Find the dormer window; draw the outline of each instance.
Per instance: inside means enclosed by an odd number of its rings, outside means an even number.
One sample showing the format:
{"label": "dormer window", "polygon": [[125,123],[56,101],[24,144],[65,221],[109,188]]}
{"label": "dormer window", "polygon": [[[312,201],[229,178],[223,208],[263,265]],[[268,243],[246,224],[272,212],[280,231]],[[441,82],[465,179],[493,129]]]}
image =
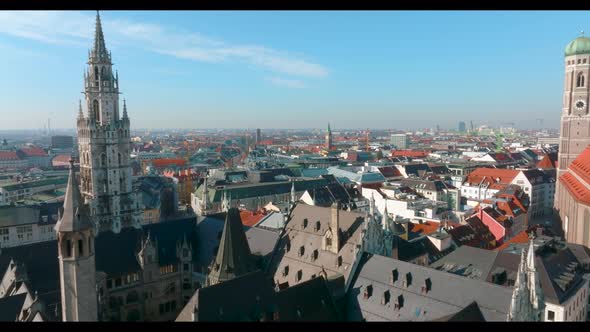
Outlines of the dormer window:
{"label": "dormer window", "polygon": [[312,254],[312,261],[318,260],[317,259],[319,255],[319,253],[317,249],[315,249]]}
{"label": "dormer window", "polygon": [[382,305],[386,305],[389,304],[391,296],[390,292],[391,291],[387,290],[383,293],[382,300]]}
{"label": "dormer window", "polygon": [[395,307],[396,310],[401,310],[399,309],[403,308],[404,303],[404,299],[403,295],[399,295],[396,302]]}
{"label": "dormer window", "polygon": [[425,281],[423,288],[422,286],[422,291],[423,293],[427,293],[431,290],[432,286],[432,283],[430,278],[427,278]]}
{"label": "dormer window", "polygon": [[372,295],[373,290],[373,286],[371,285],[369,285],[365,287],[364,295],[364,299],[369,299]]}
{"label": "dormer window", "polygon": [[390,280],[391,284],[395,283],[398,279],[399,277],[399,273],[397,269],[393,269],[392,272],[392,274]]}
{"label": "dormer window", "polygon": [[406,275],[405,284],[406,287],[409,287],[412,283],[412,276],[410,272],[409,271]]}

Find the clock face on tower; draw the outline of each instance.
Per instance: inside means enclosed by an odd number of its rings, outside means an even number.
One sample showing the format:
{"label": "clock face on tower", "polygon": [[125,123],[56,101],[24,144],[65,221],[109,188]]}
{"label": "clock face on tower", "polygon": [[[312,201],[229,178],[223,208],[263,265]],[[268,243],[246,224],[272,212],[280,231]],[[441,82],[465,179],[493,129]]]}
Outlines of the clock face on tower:
{"label": "clock face on tower", "polygon": [[576,101],[575,106],[578,111],[584,110],[586,106],[584,101],[580,99]]}

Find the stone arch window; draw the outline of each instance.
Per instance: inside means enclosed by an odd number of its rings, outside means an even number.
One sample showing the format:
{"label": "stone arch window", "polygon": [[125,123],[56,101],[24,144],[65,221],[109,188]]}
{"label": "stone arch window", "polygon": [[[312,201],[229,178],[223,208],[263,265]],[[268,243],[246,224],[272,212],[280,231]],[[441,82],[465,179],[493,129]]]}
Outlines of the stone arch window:
{"label": "stone arch window", "polygon": [[106,167],[107,166],[107,162],[106,155],[107,154],[103,153],[101,155],[101,165],[102,167]]}
{"label": "stone arch window", "polygon": [[99,102],[96,100],[94,100],[93,103],[93,110],[95,121],[99,122]]}
{"label": "stone arch window", "polygon": [[94,72],[95,80],[98,80],[99,78],[99,70],[97,66],[94,67]]}
{"label": "stone arch window", "polygon": [[581,72],[577,74],[576,83],[576,87],[584,87],[585,85],[585,78],[583,73]]}
{"label": "stone arch window", "polygon": [[107,68],[103,67],[101,69],[101,77],[102,79],[106,79],[106,69]]}
{"label": "stone arch window", "polygon": [[122,158],[121,153],[118,153],[118,164],[121,165],[122,163]]}

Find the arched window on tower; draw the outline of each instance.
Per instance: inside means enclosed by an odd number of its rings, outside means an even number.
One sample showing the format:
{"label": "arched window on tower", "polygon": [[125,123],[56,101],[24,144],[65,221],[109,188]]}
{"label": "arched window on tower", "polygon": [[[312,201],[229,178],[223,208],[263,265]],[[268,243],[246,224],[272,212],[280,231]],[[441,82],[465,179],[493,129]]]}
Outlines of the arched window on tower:
{"label": "arched window on tower", "polygon": [[121,153],[118,153],[118,164],[121,165],[122,164],[122,160]]}
{"label": "arched window on tower", "polygon": [[98,80],[99,78],[99,72],[98,67],[95,66],[94,69],[94,76],[95,80]]}
{"label": "arched window on tower", "polygon": [[101,156],[101,167],[105,167],[107,166],[106,155],[107,154],[102,153]]}
{"label": "arched window on tower", "polygon": [[98,122],[99,120],[99,104],[97,100],[94,100],[93,103],[93,110],[95,121]]}
{"label": "arched window on tower", "polygon": [[102,67],[101,70],[101,77],[104,81],[106,78],[106,71],[105,67]]}
{"label": "arched window on tower", "polygon": [[576,87],[584,87],[585,85],[585,78],[583,73],[581,72],[579,73],[578,73],[576,81]]}

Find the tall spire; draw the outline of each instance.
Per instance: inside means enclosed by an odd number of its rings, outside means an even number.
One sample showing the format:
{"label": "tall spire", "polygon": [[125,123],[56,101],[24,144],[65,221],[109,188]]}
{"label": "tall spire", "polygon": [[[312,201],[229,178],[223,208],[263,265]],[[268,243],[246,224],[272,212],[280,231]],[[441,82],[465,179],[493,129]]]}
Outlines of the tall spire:
{"label": "tall spire", "polygon": [[60,218],[54,229],[58,232],[74,232],[91,228],[94,226],[88,221],[86,207],[80,192],[74,169],[73,160],[70,160],[70,167],[68,184],[67,185],[63,208]]}
{"label": "tall spire", "polygon": [[93,49],[91,53],[91,58],[95,61],[106,61],[110,60],[110,58],[107,51],[101,24],[100,15],[97,10],[96,19],[95,33],[94,44]]}

